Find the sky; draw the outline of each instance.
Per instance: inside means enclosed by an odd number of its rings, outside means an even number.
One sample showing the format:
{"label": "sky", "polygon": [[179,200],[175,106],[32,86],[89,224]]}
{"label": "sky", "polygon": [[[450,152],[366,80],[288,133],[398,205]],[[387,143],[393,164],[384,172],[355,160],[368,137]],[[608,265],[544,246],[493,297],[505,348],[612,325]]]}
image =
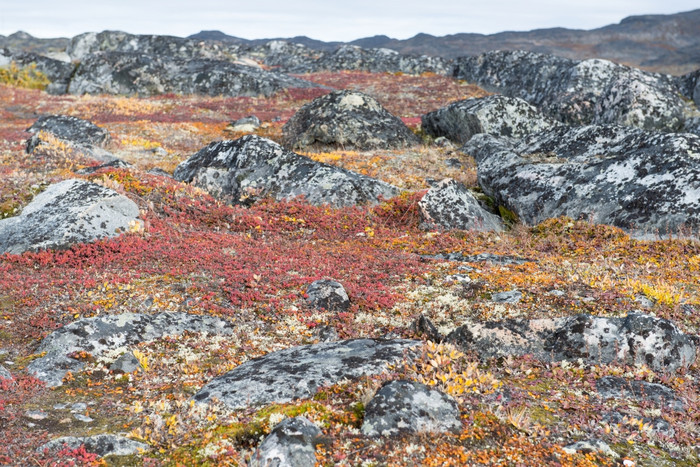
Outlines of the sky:
{"label": "sky", "polygon": [[385,0],[230,0],[155,0],[0,0],[0,35],[8,35],[21,29],[37,37],[70,37],[89,31],[119,30],[135,34],[165,34],[185,37],[203,30],[219,30],[227,34],[248,39],[305,36],[326,41],[347,41],[381,34],[400,39],[406,39],[422,32],[438,36],[463,32],[490,34],[503,31],[520,31],[552,27],[591,29],[615,23],[630,15],[649,14],[670,14],[700,8],[699,0]]}

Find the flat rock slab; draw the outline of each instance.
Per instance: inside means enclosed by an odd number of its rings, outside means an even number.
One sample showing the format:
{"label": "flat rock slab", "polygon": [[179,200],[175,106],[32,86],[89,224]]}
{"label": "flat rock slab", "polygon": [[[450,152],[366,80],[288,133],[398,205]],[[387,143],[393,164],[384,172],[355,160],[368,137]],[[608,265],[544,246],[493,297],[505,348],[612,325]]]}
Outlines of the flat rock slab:
{"label": "flat rock slab", "polygon": [[383,373],[387,368],[387,364],[399,361],[407,351],[420,344],[420,341],[400,339],[355,339],[295,347],[271,353],[265,356],[246,362],[227,373],[214,379],[203,387],[194,397],[195,401],[203,403],[216,399],[232,409],[238,409],[275,403],[283,403],[311,397],[322,387],[334,384],[343,379]]}
{"label": "flat rock slab", "polygon": [[511,319],[497,322],[471,322],[456,329],[447,336],[446,340],[467,350],[474,350],[483,358],[533,354],[536,358],[546,361],[576,360],[580,359],[589,364],[608,364],[613,363],[634,365],[645,364],[655,371],[674,372],[691,366],[697,357],[696,343],[692,336],[684,334],[670,321],[637,313],[631,313],[623,318],[600,317],[582,314],[566,318],[524,320]]}
{"label": "flat rock slab", "polygon": [[601,397],[607,399],[611,398],[618,399],[630,398],[642,402],[647,401],[651,402],[655,405],[677,411],[685,411],[685,403],[675,394],[673,390],[661,384],[638,380],[629,380],[619,377],[609,376],[601,378],[596,381],[596,388]]}
{"label": "flat rock slab", "polygon": [[485,210],[474,196],[463,184],[451,179],[445,179],[428,190],[418,204],[426,227],[438,227],[446,229],[455,229],[484,231],[504,231],[504,226],[500,217]]}
{"label": "flat rock slab", "polygon": [[249,466],[254,467],[282,466],[301,467],[314,466],[316,462],[315,451],[316,443],[322,431],[313,423],[304,417],[299,416],[284,420],[274,427],[271,432],[260,445],[252,457]]}
{"label": "flat rock slab", "polygon": [[47,353],[42,357],[28,364],[27,371],[51,387],[60,386],[66,373],[80,371],[84,366],[83,362],[70,356],[76,352],[86,352],[96,358],[108,356],[114,353],[121,353],[129,346],[158,339],[163,337],[181,335],[184,331],[204,333],[211,335],[231,335],[235,329],[228,320],[208,316],[180,313],[162,313],[151,315],[132,313],[125,313],[118,315],[93,317],[81,319],[65,326],[52,333],[43,340],[35,353]]}
{"label": "flat rock slab", "polygon": [[561,124],[543,115],[533,106],[522,99],[498,95],[486,96],[488,97],[467,99],[453,103],[422,116],[421,125],[426,133],[434,137],[445,137],[457,143],[464,144],[475,134],[484,133],[500,136],[514,137],[519,138],[529,134],[545,130]]}
{"label": "flat rock slab", "polygon": [[[44,131],[52,134],[58,138],[80,144],[89,145],[101,145],[105,143],[109,140],[110,136],[108,132],[89,121],[72,116],[60,115],[46,115],[41,117],[26,130],[34,134]],[[28,152],[32,152],[29,148],[32,144],[30,139],[28,146]]]}
{"label": "flat rock slab", "polygon": [[78,437],[70,436],[58,438],[46,443],[37,449],[38,453],[46,450],[53,452],[59,451],[65,448],[73,449],[77,449],[84,445],[86,452],[96,454],[101,457],[110,455],[119,456],[128,456],[137,454],[141,451],[146,451],[150,449],[149,445],[122,436],[110,434],[101,434],[85,437]]}
{"label": "flat rock slab", "polygon": [[578,128],[563,127],[528,136],[518,141],[485,135],[476,135],[461,150],[476,158],[479,183],[485,193],[515,213],[523,222],[533,225],[547,219],[563,216],[617,226],[640,238],[654,238],[683,232],[693,234],[700,228],[700,136],[689,134],[665,134],[609,125],[603,126],[592,125]]}
{"label": "flat rock slab", "polygon": [[399,380],[385,383],[366,406],[364,422],[361,428],[362,433],[368,436],[394,436],[402,434],[435,433],[449,432],[456,433],[460,432],[462,428],[458,404],[452,397],[426,385],[413,381]]}
{"label": "flat rock slab", "polygon": [[344,90],[324,95],[303,106],[288,121],[283,128],[285,146],[293,148],[304,148],[318,146],[339,146],[345,148],[370,149],[381,148],[403,148],[420,144],[421,140],[398,118],[392,115],[375,99],[361,92]]}
{"label": "flat rock slab", "polygon": [[328,204],[335,207],[342,207],[366,203],[377,203],[382,198],[389,198],[399,194],[399,189],[387,183],[343,169],[318,162],[290,151],[270,140],[253,135],[248,135],[236,140],[212,143],[177,166],[174,175],[175,179],[193,184],[208,191],[214,196],[231,203],[247,203],[262,197],[272,197],[278,200],[304,196],[306,201],[312,204]]}
{"label": "flat rock slab", "polygon": [[22,210],[21,215],[0,220],[0,253],[20,254],[26,251],[67,248],[72,245],[117,236],[140,224],[138,206],[128,198],[104,186],[77,179],[70,179],[50,186],[36,197]]}

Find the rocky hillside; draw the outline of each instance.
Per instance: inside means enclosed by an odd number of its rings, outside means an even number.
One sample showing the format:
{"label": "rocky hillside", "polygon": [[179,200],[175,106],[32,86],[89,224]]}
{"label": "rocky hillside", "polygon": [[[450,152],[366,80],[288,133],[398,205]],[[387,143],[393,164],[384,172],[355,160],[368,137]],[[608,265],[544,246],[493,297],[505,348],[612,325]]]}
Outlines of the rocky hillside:
{"label": "rocky hillside", "polygon": [[253,46],[107,32],[78,36],[66,47],[75,64],[4,50],[0,89],[0,406],[0,465],[649,465],[696,465],[700,460],[700,239],[700,72],[674,78],[600,60],[577,60],[526,51],[489,53],[450,61],[349,46],[327,53],[279,41]]}

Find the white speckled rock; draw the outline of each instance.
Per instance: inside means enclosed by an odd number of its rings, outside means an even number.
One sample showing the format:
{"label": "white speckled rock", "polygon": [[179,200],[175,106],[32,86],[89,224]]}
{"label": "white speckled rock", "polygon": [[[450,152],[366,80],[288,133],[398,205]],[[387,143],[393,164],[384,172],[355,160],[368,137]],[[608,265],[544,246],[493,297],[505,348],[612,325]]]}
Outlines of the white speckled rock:
{"label": "white speckled rock", "polygon": [[504,227],[500,217],[485,210],[470,191],[463,184],[451,179],[445,179],[427,191],[418,204],[425,223],[429,226],[437,226],[448,229],[456,229],[486,231],[502,231]]}
{"label": "white speckled rock", "polygon": [[20,254],[26,251],[67,248],[78,243],[86,243],[99,239],[118,236],[140,221],[138,220],[139,210],[136,204],[127,197],[100,185],[77,179],[70,179],[50,186],[23,209],[20,215],[0,220],[0,253]]}
{"label": "white speckled rock", "polygon": [[452,397],[418,382],[403,380],[386,382],[366,406],[364,421],[361,429],[362,433],[368,436],[394,436],[405,433],[416,434],[423,433],[460,432],[462,427],[459,406]]}
{"label": "white speckled rock", "polygon": [[249,466],[254,467],[267,467],[276,466],[303,467],[314,466],[316,462],[315,451],[315,443],[321,433],[320,429],[306,418],[300,416],[286,419],[275,426],[258,448],[252,457]]}
{"label": "white speckled rock", "polygon": [[323,309],[331,311],[346,311],[350,305],[350,301],[344,287],[338,281],[324,279],[315,281],[309,285],[306,291],[307,299],[307,303],[312,307],[319,309]]}

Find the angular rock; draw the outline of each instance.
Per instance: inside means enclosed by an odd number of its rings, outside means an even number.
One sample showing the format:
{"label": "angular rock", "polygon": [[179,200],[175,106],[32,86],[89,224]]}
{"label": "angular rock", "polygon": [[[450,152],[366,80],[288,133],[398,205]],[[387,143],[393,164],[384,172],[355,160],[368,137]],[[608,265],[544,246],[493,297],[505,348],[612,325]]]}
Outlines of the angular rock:
{"label": "angular rock", "polygon": [[184,331],[204,333],[211,335],[231,335],[235,329],[229,321],[214,317],[182,313],[162,313],[151,315],[132,313],[124,313],[119,315],[84,318],[69,324],[55,331],[45,338],[37,349],[37,353],[47,352],[44,356],[33,361],[27,367],[27,371],[51,387],[60,386],[63,378],[68,371],[75,372],[80,371],[84,366],[84,362],[70,356],[76,352],[86,352],[95,358],[105,357],[126,347],[140,343],[152,341],[163,337],[181,335]]}
{"label": "angular rock", "polygon": [[676,131],[683,127],[684,112],[689,108],[678,96],[677,85],[670,76],[650,73],[599,59],[576,61],[545,54],[521,51],[493,51],[478,56],[456,59],[453,76],[478,84],[488,90],[523,99],[536,106],[546,115],[568,124],[581,125],[594,123],[627,125],[650,130]]}
{"label": "angular rock", "polygon": [[38,144],[37,134],[41,131],[48,132],[60,139],[83,145],[102,145],[108,141],[110,137],[109,133],[91,122],[73,116],[59,115],[46,115],[39,118],[27,131],[33,133],[33,137],[28,141],[27,148],[27,153],[32,153]]}
{"label": "angular rock", "polygon": [[382,373],[386,369],[388,364],[399,361],[407,351],[420,344],[420,341],[400,339],[355,339],[342,341],[294,347],[271,353],[247,362],[207,383],[194,397],[195,402],[205,403],[215,398],[233,410],[275,403],[282,403],[312,397],[320,387],[334,384],[341,380]]}
{"label": "angular rock", "polygon": [[399,189],[381,181],[326,164],[319,163],[290,151],[270,140],[253,135],[248,135],[236,140],[212,143],[179,165],[174,172],[174,179],[193,184],[208,191],[214,196],[231,203],[251,202],[260,197],[269,196],[279,200],[303,196],[311,204],[329,204],[335,208],[365,203],[378,203],[380,197],[389,198],[399,194]]}
{"label": "angular rock", "polygon": [[150,445],[118,435],[108,434],[100,434],[86,437],[78,437],[70,436],[58,438],[48,442],[37,449],[37,452],[43,452],[47,450],[50,452],[56,452],[66,448],[73,449],[77,449],[81,446],[85,447],[86,452],[96,454],[101,457],[110,455],[119,456],[128,456],[136,454],[143,450],[150,450]]}
{"label": "angular rock", "polygon": [[500,95],[493,95],[481,98],[475,98],[458,101],[422,116],[421,125],[424,131],[429,135],[436,137],[445,137],[457,143],[464,144],[475,134],[484,133],[500,136],[504,136],[520,138],[526,135],[548,129],[559,124],[541,114],[536,108],[519,98],[513,98]]}
{"label": "angular rock", "polygon": [[144,369],[140,362],[132,352],[125,352],[110,365],[109,370],[119,373],[131,373],[137,370],[141,371]]}
{"label": "angular rock", "polygon": [[5,368],[4,366],[0,365],[0,379],[13,379],[13,377],[10,371]]}
{"label": "angular rock", "polygon": [[685,411],[685,405],[683,401],[676,395],[673,390],[661,384],[655,383],[651,383],[641,380],[628,380],[622,377],[608,376],[596,380],[596,388],[601,397],[607,399],[611,398],[616,399],[630,398],[642,402],[651,402],[658,406],[676,411]]}
{"label": "angular rock", "polygon": [[306,290],[307,302],[311,307],[331,311],[345,311],[349,309],[350,301],[346,291],[343,286],[339,282],[332,280],[317,280],[310,284]]}
{"label": "angular rock", "polygon": [[339,146],[345,148],[370,149],[381,148],[403,148],[420,144],[421,140],[398,118],[387,112],[376,99],[357,91],[343,90],[324,95],[301,107],[283,127],[285,145],[292,148],[304,148],[318,146]]}
{"label": "angular rock", "polygon": [[700,137],[689,134],[664,134],[616,126],[601,126],[593,125],[576,128],[563,127],[528,136],[519,141],[485,135],[476,135],[461,149],[476,158],[479,182],[485,193],[513,212],[525,223],[536,224],[546,219],[564,216],[617,226],[638,237],[647,238],[677,234],[681,231],[692,235],[700,225]]}
{"label": "angular rock", "polygon": [[367,405],[365,409],[365,416],[361,429],[362,433],[368,436],[395,436],[401,434],[438,433],[446,432],[459,433],[462,428],[459,408],[455,400],[448,395],[418,382],[403,380],[386,382]]}
{"label": "angular rock", "polygon": [[437,226],[447,229],[455,229],[485,231],[504,231],[503,223],[500,217],[485,210],[470,191],[463,184],[451,179],[445,179],[428,190],[418,204],[425,223],[429,226]]}
{"label": "angular rock", "polygon": [[67,248],[74,244],[90,242],[99,239],[114,237],[140,224],[138,206],[128,198],[108,188],[82,180],[70,179],[50,186],[36,197],[22,210],[21,215],[0,220],[0,253],[20,254],[26,251]]}
{"label": "angular rock", "polygon": [[566,318],[522,320],[512,319],[495,322],[471,322],[456,329],[447,336],[446,340],[467,350],[473,350],[482,358],[488,358],[531,354],[544,361],[581,360],[589,364],[607,364],[634,365],[645,364],[655,371],[675,372],[691,365],[697,357],[696,344],[692,336],[681,333],[671,321],[636,313],[631,313],[623,318],[609,318],[582,314]]}
{"label": "angular rock", "polygon": [[295,467],[303,467],[312,466],[316,464],[315,446],[322,431],[313,423],[302,416],[287,418],[274,427],[271,432],[260,445],[252,457],[249,466],[252,467],[286,466]]}

